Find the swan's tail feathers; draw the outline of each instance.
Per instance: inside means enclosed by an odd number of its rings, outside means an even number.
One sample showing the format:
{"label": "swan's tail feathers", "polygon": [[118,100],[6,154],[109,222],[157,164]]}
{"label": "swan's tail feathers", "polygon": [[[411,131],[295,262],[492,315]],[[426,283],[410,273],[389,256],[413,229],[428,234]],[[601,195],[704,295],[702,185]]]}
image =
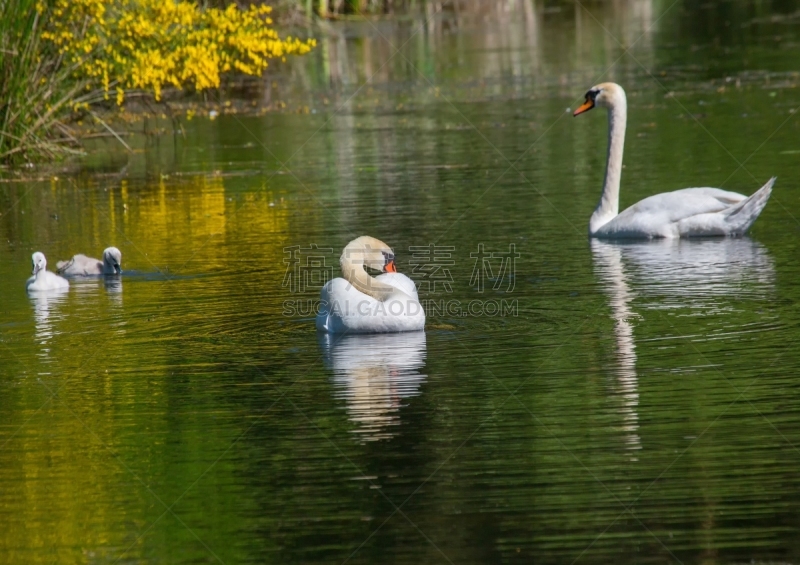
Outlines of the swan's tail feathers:
{"label": "swan's tail feathers", "polygon": [[742,235],[747,232],[758,217],[766,205],[771,195],[772,189],[777,177],[772,177],[765,185],[749,197],[745,199],[723,212],[725,222],[728,228],[728,233],[732,235]]}

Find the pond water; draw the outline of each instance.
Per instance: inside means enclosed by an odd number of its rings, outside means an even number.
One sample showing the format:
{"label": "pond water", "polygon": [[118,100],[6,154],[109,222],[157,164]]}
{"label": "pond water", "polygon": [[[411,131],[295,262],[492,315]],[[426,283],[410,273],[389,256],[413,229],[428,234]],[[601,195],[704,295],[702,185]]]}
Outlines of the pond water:
{"label": "pond water", "polygon": [[[0,189],[0,558],[3,563],[800,563],[800,309],[800,119],[800,2],[629,1],[577,3],[506,1],[477,16],[434,13],[396,22],[335,24],[314,54],[277,74],[270,96],[286,100],[286,111],[183,120],[186,135],[135,137],[132,156],[102,140],[74,174],[36,173],[24,183],[6,170]],[[571,119],[587,88],[606,79],[622,83],[630,97],[621,206],[654,193],[690,186],[717,186],[749,194],[777,174],[774,195],[747,238],[605,244],[587,240],[588,219],[600,195],[608,124],[601,110]],[[366,233],[393,245],[400,270],[416,280],[429,311],[425,333],[327,338],[315,332],[312,313],[321,280],[338,273],[338,256],[346,242]],[[78,252],[97,256],[110,244],[123,250],[121,279],[75,281],[67,294],[29,297],[24,290],[32,251],[44,251],[51,265]]]}

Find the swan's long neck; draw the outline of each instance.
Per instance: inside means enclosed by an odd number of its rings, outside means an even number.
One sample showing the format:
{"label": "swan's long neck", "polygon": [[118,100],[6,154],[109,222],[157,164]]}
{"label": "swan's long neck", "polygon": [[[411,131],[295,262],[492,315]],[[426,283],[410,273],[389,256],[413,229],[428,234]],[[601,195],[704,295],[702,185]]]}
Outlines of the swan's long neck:
{"label": "swan's long neck", "polygon": [[590,220],[590,233],[594,233],[601,227],[618,215],[619,207],[619,196],[627,115],[627,104],[624,95],[616,98],[608,113],[609,121],[609,139],[606,170],[603,190],[601,198]]}
{"label": "swan's long neck", "polygon": [[347,260],[343,260],[341,264],[344,278],[353,285],[355,289],[380,301],[385,301],[397,290],[393,287],[381,282],[372,277],[365,271],[362,263]]}

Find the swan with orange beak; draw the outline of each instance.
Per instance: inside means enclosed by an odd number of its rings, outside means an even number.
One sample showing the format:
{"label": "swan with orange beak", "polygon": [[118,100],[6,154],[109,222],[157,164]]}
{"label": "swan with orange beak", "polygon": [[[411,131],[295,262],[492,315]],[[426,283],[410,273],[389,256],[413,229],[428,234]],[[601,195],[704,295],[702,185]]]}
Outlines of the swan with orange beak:
{"label": "swan with orange beak", "polygon": [[[340,261],[343,277],[328,281],[322,289],[320,310],[316,318],[316,328],[329,333],[377,333],[411,331],[424,329],[425,317],[414,282],[405,275],[397,272],[394,251],[380,240],[367,236],[363,236],[353,240],[344,248]],[[374,278],[367,273],[366,268],[383,272]]]}
{"label": "swan with orange beak", "polygon": [[578,116],[596,107],[603,107],[608,110],[609,128],[609,141],[605,176],[601,198],[589,221],[589,236],[600,238],[667,238],[709,236],[737,236],[746,233],[764,208],[769,198],[775,181],[774,177],[751,196],[709,187],[691,188],[657,194],[644,199],[619,213],[619,196],[627,115],[627,103],[625,91],[617,84],[609,82],[596,85],[586,92],[584,102],[572,115]]}

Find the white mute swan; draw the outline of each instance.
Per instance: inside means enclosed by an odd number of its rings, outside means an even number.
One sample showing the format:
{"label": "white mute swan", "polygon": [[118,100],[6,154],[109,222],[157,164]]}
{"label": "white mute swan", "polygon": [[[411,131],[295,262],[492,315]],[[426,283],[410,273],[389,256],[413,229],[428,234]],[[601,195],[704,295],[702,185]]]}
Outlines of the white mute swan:
{"label": "white mute swan", "polygon": [[690,188],[649,196],[618,214],[619,195],[627,112],[626,96],[623,88],[614,83],[603,83],[591,88],[585,95],[585,101],[572,115],[577,116],[597,106],[608,108],[609,119],[609,142],[606,171],[602,196],[590,220],[589,233],[590,237],[611,238],[669,238],[703,236],[735,236],[745,234],[766,205],[775,181],[775,176],[750,197],[716,188]]}
{"label": "white mute swan", "polygon": [[[344,249],[340,261],[344,278],[336,278],[327,282],[321,291],[320,310],[316,318],[316,329],[330,333],[378,333],[423,330],[425,322],[425,314],[420,303],[414,282],[406,276],[396,272],[393,250],[384,243],[367,235],[352,240]],[[365,267],[385,272],[373,278],[366,272]]]}
{"label": "white mute swan", "polygon": [[104,250],[102,261],[81,254],[77,254],[67,261],[59,261],[57,264],[57,273],[67,276],[113,275],[122,273],[121,266],[121,251],[115,247],[109,247]]}
{"label": "white mute swan", "polygon": [[32,254],[33,274],[26,282],[26,287],[29,292],[58,290],[69,288],[69,282],[65,279],[53,273],[46,270],[46,259],[43,253],[36,252]]}

